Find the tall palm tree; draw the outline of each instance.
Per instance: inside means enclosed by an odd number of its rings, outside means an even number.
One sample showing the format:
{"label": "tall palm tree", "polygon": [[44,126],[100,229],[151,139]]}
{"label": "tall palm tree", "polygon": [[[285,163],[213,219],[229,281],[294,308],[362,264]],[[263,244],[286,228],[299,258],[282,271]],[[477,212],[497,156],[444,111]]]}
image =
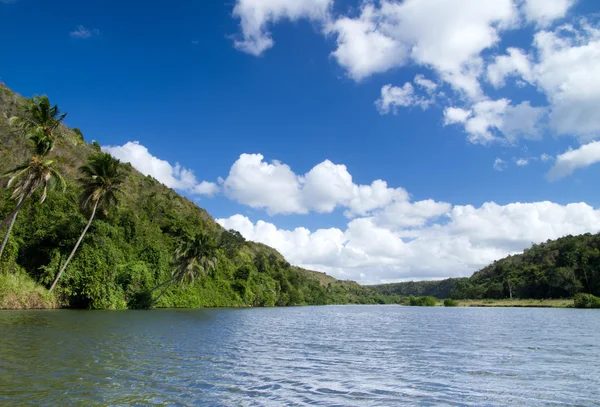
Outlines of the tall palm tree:
{"label": "tall palm tree", "polygon": [[9,122],[10,126],[22,133],[26,138],[35,139],[37,154],[44,155],[48,154],[52,148],[55,137],[55,131],[61,124],[68,113],[61,113],[57,105],[52,106],[47,96],[36,96],[32,99],[27,101],[24,105],[20,116],[10,117]]}
{"label": "tall palm tree", "polygon": [[79,180],[83,187],[80,197],[80,203],[83,208],[92,210],[88,221],[74,248],[56,276],[49,290],[52,291],[77,250],[90,226],[96,214],[98,208],[102,208],[106,212],[111,206],[115,206],[119,203],[117,196],[120,191],[120,187],[126,177],[122,169],[120,161],[105,153],[99,153],[89,158],[88,163],[80,167],[81,176]]}
{"label": "tall palm tree", "polygon": [[0,224],[0,229],[9,224],[7,232],[0,247],[0,259],[2,255],[18,213],[25,201],[42,185],[43,191],[40,203],[45,200],[48,188],[56,180],[60,181],[64,190],[66,186],[53,161],[43,158],[52,150],[54,143],[54,132],[60,125],[67,114],[61,113],[57,105],[52,106],[47,96],[35,96],[32,100],[28,100],[23,106],[21,115],[9,118],[9,124],[30,141],[33,147],[34,154],[30,161],[19,166],[5,174],[10,178],[7,187],[15,186],[11,199],[17,200],[17,206]]}
{"label": "tall palm tree", "polygon": [[58,171],[55,164],[52,160],[47,160],[42,156],[35,154],[30,161],[18,166],[6,174],[9,178],[7,187],[14,187],[13,192],[10,198],[18,201],[14,210],[1,222],[0,227],[1,228],[8,224],[8,229],[0,247],[0,258],[1,258],[19,211],[27,199],[31,197],[35,191],[41,187],[42,191],[40,202],[44,202],[46,198],[48,189],[52,187],[58,182],[61,186],[63,190],[66,189],[66,183]]}

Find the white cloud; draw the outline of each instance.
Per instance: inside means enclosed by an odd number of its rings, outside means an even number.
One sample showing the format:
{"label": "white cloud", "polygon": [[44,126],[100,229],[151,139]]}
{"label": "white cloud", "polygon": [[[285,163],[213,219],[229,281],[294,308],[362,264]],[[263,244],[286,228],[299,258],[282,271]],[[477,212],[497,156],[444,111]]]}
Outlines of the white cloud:
{"label": "white cloud", "polygon": [[240,50],[257,56],[273,46],[274,42],[268,29],[269,25],[284,19],[292,21],[303,19],[318,21],[326,19],[334,0],[237,0],[232,15],[239,20],[242,32],[242,39],[234,41],[234,46]]}
{"label": "white cloud", "polygon": [[391,110],[395,115],[397,106],[406,107],[411,106],[415,103],[414,88],[408,81],[403,87],[396,87],[389,84],[382,87],[381,92],[381,97],[375,103],[380,114],[388,114]]}
{"label": "white cloud", "polygon": [[417,74],[414,79],[414,83],[423,88],[430,94],[434,92],[437,89],[438,85],[434,82],[430,80],[425,78],[426,77],[422,74]]}
{"label": "white cloud", "polygon": [[529,163],[529,159],[525,158],[519,158],[515,160],[515,164],[520,167],[523,167],[528,165]]}
{"label": "white cloud", "polygon": [[556,20],[564,17],[571,6],[575,4],[575,0],[525,0],[522,5],[522,10],[527,21],[534,23],[538,26],[547,26]]}
{"label": "white cloud", "polygon": [[311,211],[322,213],[330,213],[338,207],[345,207],[347,216],[363,215],[373,210],[383,207],[396,200],[408,200],[408,195],[403,188],[389,188],[383,180],[376,180],[370,185],[360,185],[354,184],[352,177],[345,166],[335,164],[328,160],[317,165],[304,175],[296,175],[289,166],[278,161],[266,162],[261,154],[242,154],[232,166],[228,176],[222,183],[226,196],[250,207],[264,209],[270,214],[305,214]]}
{"label": "white cloud", "polygon": [[152,176],[160,182],[170,188],[186,191],[194,194],[211,196],[218,192],[219,188],[216,184],[205,181],[198,183],[192,170],[181,167],[178,163],[173,166],[167,161],[159,159],[151,154],[146,147],[136,141],[128,142],[121,146],[103,146],[102,150],[110,154],[121,161],[131,163],[132,166],[143,174]]}
{"label": "white cloud", "polygon": [[344,230],[334,228],[311,231],[305,228],[290,230],[279,229],[271,223],[260,221],[254,223],[241,214],[217,221],[225,227],[239,230],[247,239],[265,243],[277,249],[293,264],[327,272],[338,278],[349,278],[365,283],[375,283],[399,280],[467,276],[478,269],[498,259],[523,250],[533,242],[538,243],[570,234],[597,232],[600,228],[600,212],[583,203],[571,204],[564,206],[549,202],[515,203],[502,206],[491,202],[478,207],[467,205],[441,208],[437,213],[445,212],[443,219],[426,225],[385,225],[377,222],[377,218],[360,218],[350,221]]}
{"label": "white cloud", "polygon": [[100,31],[97,29],[89,29],[82,25],[79,25],[76,29],[70,32],[70,36],[73,38],[78,39],[88,39],[92,37],[100,35]]}
{"label": "white cloud", "polygon": [[436,83],[425,78],[424,75],[416,75],[413,82],[418,86],[423,89],[426,95],[421,96],[416,94],[414,86],[411,83],[407,82],[401,87],[392,86],[392,84],[384,85],[381,90],[381,97],[374,103],[381,115],[392,112],[396,115],[398,107],[405,107],[418,106],[425,110],[435,102],[436,96],[434,93],[437,87]]}
{"label": "white cloud", "polygon": [[445,109],[445,125],[454,124],[462,124],[468,135],[468,140],[475,144],[488,144],[494,141],[502,141],[513,143],[520,137],[531,139],[539,138],[541,133],[541,124],[547,109],[540,107],[532,107],[528,101],[515,106],[511,105],[511,101],[507,99],[499,99],[497,100],[485,100],[474,104],[470,110],[452,107]]}
{"label": "white cloud", "polygon": [[507,48],[507,55],[496,56],[493,63],[487,66],[487,78],[490,83],[497,88],[504,86],[506,76],[521,76],[525,81],[530,82],[532,81],[532,64],[531,57],[524,52],[523,50],[515,48]]}
{"label": "white cloud", "polygon": [[473,0],[440,1],[436,0],[406,0],[402,2],[382,0],[379,7],[369,2],[362,7],[360,16],[356,18],[342,17],[328,26],[328,33],[337,33],[337,48],[332,54],[356,81],[376,73],[383,72],[395,67],[403,66],[411,61],[434,69],[440,77],[455,89],[473,98],[481,97],[482,92],[477,78],[482,73],[483,63],[481,52],[495,45],[500,39],[499,32],[514,23],[519,17],[512,0],[499,0],[492,2]]}
{"label": "white cloud", "polygon": [[540,156],[540,160],[543,162],[545,162],[555,159],[552,156],[546,153],[544,153]]}
{"label": "white cloud", "polygon": [[551,112],[550,119],[552,127],[560,134],[574,134],[585,138],[596,137],[600,134],[600,117],[597,113],[597,109],[600,104],[600,30],[594,29],[584,24],[581,30],[575,30],[570,26],[553,32],[543,31],[536,34],[534,42],[539,54],[539,62],[534,68],[534,75],[536,83],[547,95],[551,103]]}
{"label": "white cloud", "polygon": [[493,167],[496,171],[503,171],[506,167],[506,162],[500,158],[496,158],[494,162]]}
{"label": "white cloud", "polygon": [[449,107],[444,110],[444,124],[447,125],[461,123],[465,123],[472,114],[472,110],[468,110],[460,108],[453,107]]}
{"label": "white cloud", "polygon": [[568,151],[557,156],[555,164],[548,173],[548,178],[551,180],[555,180],[572,174],[575,170],[587,167],[600,161],[600,141],[596,141],[588,144],[584,145],[577,149]]}
{"label": "white cloud", "polygon": [[539,31],[534,36],[535,59],[522,50],[509,48],[507,55],[498,56],[488,68],[488,81],[497,87],[502,86],[507,76],[518,76],[523,80],[536,86],[550,100],[549,113],[549,127],[559,135],[575,135],[586,141],[600,136],[600,117],[597,113],[597,107],[600,103],[600,31],[581,20],[577,28],[571,25],[564,25],[553,31]]}

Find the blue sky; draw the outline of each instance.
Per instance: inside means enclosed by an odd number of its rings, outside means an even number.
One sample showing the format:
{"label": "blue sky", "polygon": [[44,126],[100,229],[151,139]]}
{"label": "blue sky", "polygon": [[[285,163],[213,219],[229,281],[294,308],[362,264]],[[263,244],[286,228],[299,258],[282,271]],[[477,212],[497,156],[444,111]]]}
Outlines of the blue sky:
{"label": "blue sky", "polygon": [[225,226],[240,230],[247,238],[273,245],[294,263],[326,271],[337,277],[373,282],[468,275],[491,260],[519,251],[531,244],[567,234],[600,231],[600,198],[596,189],[600,168],[600,145],[594,144],[600,130],[597,108],[600,98],[600,35],[597,16],[600,6],[595,0],[461,0],[349,1],[327,0],[265,0],[150,2],[106,1],[100,2],[24,0],[0,1],[0,79],[22,95],[46,94],[68,112],[68,125],[81,128],[87,140],[97,140],[106,150],[194,199]]}

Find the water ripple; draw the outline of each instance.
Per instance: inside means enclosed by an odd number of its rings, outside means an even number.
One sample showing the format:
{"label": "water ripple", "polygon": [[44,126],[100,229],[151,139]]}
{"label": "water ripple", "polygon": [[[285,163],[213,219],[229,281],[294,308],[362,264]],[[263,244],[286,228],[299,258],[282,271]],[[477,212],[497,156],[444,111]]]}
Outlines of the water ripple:
{"label": "water ripple", "polygon": [[0,405],[55,405],[118,406],[141,405],[204,406],[331,406],[600,406],[600,355],[597,338],[600,327],[600,312],[572,310],[471,308],[416,308],[392,306],[333,306],[277,309],[210,310],[179,310],[107,312],[47,311],[0,312]]}

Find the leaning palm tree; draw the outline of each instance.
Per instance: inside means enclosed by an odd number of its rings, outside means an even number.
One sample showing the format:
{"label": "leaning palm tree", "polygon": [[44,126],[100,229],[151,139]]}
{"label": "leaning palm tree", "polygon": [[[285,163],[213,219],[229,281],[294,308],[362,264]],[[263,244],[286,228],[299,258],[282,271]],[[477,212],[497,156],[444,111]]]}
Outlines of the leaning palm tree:
{"label": "leaning palm tree", "polygon": [[193,283],[195,278],[205,275],[216,269],[217,264],[216,249],[216,245],[213,239],[206,233],[200,232],[191,238],[183,241],[176,251],[174,260],[175,266],[172,272],[173,279],[183,284],[187,280]]}
{"label": "leaning palm tree", "polygon": [[22,108],[22,113],[18,116],[9,118],[9,125],[29,139],[34,138],[38,146],[38,154],[45,155],[52,149],[55,136],[55,131],[66,117],[67,113],[61,113],[57,105],[52,106],[47,96],[36,96],[32,99],[27,101]]}
{"label": "leaning palm tree", "polygon": [[159,295],[151,301],[154,305],[162,295],[167,291],[174,281],[184,284],[188,280],[193,283],[196,278],[206,275],[217,268],[216,242],[207,234],[201,231],[195,235],[186,239],[181,242],[176,250],[174,257],[174,267],[171,278],[150,290],[149,294],[162,287],[163,288]]}
{"label": "leaning palm tree", "polygon": [[48,189],[52,187],[58,182],[61,186],[63,190],[66,189],[66,183],[58,171],[54,162],[46,159],[42,155],[35,154],[29,161],[9,171],[6,175],[9,179],[7,186],[14,189],[10,198],[17,201],[16,207],[0,224],[1,229],[8,223],[8,229],[0,247],[0,259],[6,246],[8,239],[17,217],[19,211],[27,200],[37,190],[42,187],[42,193],[40,198],[40,202],[44,202],[46,198]]}
{"label": "leaning palm tree", "polygon": [[80,195],[80,203],[83,208],[92,210],[88,221],[72,251],[56,276],[49,290],[52,291],[77,250],[90,226],[96,214],[98,207],[102,208],[106,212],[111,206],[115,206],[119,203],[117,196],[120,191],[120,186],[125,181],[125,176],[120,161],[105,153],[99,153],[89,158],[88,163],[80,167],[81,176],[78,181],[82,184],[83,189]]}

